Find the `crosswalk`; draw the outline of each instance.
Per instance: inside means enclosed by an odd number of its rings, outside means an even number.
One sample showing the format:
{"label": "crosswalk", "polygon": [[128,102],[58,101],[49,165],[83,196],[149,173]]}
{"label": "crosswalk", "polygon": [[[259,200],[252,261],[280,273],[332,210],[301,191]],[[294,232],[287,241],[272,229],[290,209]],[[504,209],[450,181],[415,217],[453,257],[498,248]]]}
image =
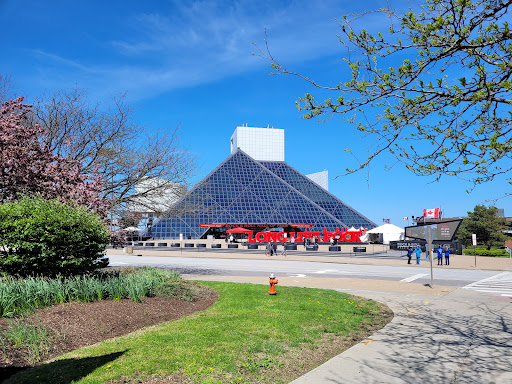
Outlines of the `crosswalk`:
{"label": "crosswalk", "polygon": [[480,280],[463,287],[464,289],[468,289],[491,295],[507,297],[512,297],[512,272],[503,272],[488,278]]}

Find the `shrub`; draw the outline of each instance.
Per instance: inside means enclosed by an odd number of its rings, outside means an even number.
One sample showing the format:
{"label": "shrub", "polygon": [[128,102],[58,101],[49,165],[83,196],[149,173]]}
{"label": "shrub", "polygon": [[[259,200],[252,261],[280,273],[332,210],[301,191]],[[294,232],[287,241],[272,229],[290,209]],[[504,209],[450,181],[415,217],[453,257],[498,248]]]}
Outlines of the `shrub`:
{"label": "shrub", "polygon": [[12,275],[26,276],[31,275],[42,275],[47,276],[83,274],[108,265],[108,259],[103,258],[103,253],[109,241],[109,234],[100,217],[83,207],[77,207],[63,203],[58,200],[47,200],[37,197],[26,197],[21,200],[0,205],[0,269]]}
{"label": "shrub", "polygon": [[475,251],[477,256],[488,256],[495,257],[508,256],[508,254],[505,249],[491,249],[489,250],[480,248],[475,250],[471,249],[465,249],[463,250],[463,254],[468,255],[475,255]]}

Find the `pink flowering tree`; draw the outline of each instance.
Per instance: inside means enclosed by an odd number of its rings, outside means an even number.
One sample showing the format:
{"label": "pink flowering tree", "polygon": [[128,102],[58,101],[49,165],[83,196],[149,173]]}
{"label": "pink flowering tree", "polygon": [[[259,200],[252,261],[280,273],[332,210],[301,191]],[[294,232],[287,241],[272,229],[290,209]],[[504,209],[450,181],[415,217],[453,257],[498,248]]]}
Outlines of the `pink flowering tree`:
{"label": "pink flowering tree", "polygon": [[38,195],[43,198],[48,199],[60,198],[61,200],[86,207],[104,217],[109,206],[109,201],[101,196],[101,179],[97,176],[88,175],[83,173],[82,164],[78,161],[54,155],[49,148],[41,144],[39,139],[44,133],[43,129],[37,124],[28,124],[31,106],[23,103],[23,96],[16,99],[4,102],[0,109],[0,203],[16,200],[23,196]]}

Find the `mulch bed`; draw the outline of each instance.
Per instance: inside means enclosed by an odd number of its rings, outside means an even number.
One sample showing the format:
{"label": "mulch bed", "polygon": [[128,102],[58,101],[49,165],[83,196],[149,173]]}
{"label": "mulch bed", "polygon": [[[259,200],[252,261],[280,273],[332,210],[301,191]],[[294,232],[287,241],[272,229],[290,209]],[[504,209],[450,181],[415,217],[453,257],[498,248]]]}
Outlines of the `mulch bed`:
{"label": "mulch bed", "polygon": [[[210,291],[207,295],[203,293],[201,298],[193,303],[173,298],[162,298],[158,297],[144,298],[140,304],[127,299],[118,301],[106,300],[89,303],[71,303],[61,304],[39,310],[30,316],[32,322],[39,323],[50,331],[51,350],[43,356],[43,360],[47,360],[70,351],[108,339],[124,335],[139,329],[164,322],[177,319],[208,308],[216,301],[218,296],[216,292]],[[25,359],[22,350],[6,346],[5,356],[0,350],[0,381],[23,369],[34,365]],[[0,331],[7,329],[8,324],[6,319],[0,319]]]}

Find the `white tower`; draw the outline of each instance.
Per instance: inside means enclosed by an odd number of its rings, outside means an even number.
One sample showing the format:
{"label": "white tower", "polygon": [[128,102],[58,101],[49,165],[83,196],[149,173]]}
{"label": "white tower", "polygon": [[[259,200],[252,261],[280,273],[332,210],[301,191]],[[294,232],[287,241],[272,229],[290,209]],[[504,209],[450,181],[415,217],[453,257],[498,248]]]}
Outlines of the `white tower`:
{"label": "white tower", "polygon": [[231,153],[235,153],[238,147],[254,159],[260,161],[284,161],[284,129],[268,128],[262,128],[242,126],[238,126],[235,130],[231,138]]}

